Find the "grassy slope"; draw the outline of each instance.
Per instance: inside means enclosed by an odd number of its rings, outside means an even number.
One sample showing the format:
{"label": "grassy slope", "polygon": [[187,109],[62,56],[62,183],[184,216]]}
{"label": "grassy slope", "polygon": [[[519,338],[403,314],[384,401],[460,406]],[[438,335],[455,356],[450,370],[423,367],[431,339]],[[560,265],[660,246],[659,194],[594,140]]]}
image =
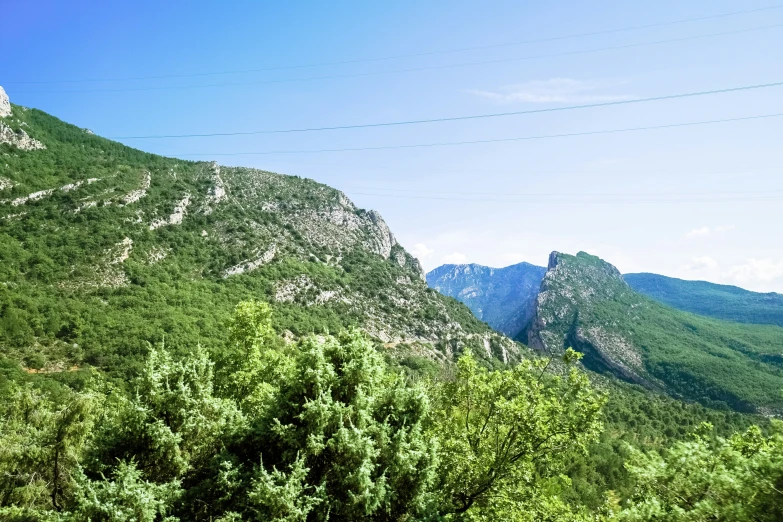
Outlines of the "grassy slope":
{"label": "grassy slope", "polygon": [[748,291],[734,286],[720,285],[703,281],[690,281],[667,277],[655,274],[641,273],[623,275],[625,281],[635,290],[662,303],[678,309],[719,319],[744,323],[783,325],[783,295],[775,293],[761,293]]}

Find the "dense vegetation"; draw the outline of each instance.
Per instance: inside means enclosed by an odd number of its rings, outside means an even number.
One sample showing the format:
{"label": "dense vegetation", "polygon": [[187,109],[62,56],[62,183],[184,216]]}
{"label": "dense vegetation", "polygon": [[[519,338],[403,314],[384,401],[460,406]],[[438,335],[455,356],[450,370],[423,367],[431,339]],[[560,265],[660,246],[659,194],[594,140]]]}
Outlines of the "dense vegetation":
{"label": "dense vegetation", "polygon": [[780,348],[783,343],[783,328],[769,325],[747,325],[706,318],[664,306],[632,290],[614,267],[596,257],[581,253],[576,256],[557,254],[557,266],[546,275],[532,339],[555,351],[571,346],[585,353],[585,363],[588,368],[611,374],[717,408],[729,407],[739,411],[780,412],[783,408],[783,361]]}
{"label": "dense vegetation", "polygon": [[[744,405],[697,390],[712,409],[591,375],[578,369],[580,356],[560,341],[562,358],[539,359],[478,321],[465,306],[424,286],[418,264],[393,240],[378,215],[357,209],[339,192],[311,181],[264,172],[168,159],[124,147],[35,111],[17,107],[4,123],[45,143],[46,150],[23,151],[0,143],[0,519],[16,521],[335,520],[503,520],[568,522],[594,520],[776,520],[781,499],[781,438],[779,424],[719,407]],[[774,347],[779,346],[778,329],[736,327],[683,314],[675,322],[633,325],[632,333],[649,327],[658,340],[680,350],[696,338],[691,362],[676,368],[690,371],[708,355],[725,359],[730,376],[719,374],[721,390],[738,388],[751,399],[770,399],[778,388]],[[616,321],[632,305],[619,300],[578,317]],[[659,325],[676,326],[691,334],[662,336]],[[755,378],[749,367],[773,380],[736,384]],[[581,359],[590,367],[594,352]],[[702,381],[685,379],[682,388]]]}
{"label": "dense vegetation", "polygon": [[475,264],[461,265],[445,264],[431,271],[426,276],[428,285],[442,293],[458,300],[468,306],[475,316],[484,321],[494,329],[512,338],[517,338],[532,318],[535,311],[535,303],[546,268],[525,263],[520,263],[502,268],[493,268]]}
{"label": "dense vegetation", "polygon": [[[477,355],[489,358],[518,350],[475,318],[465,306],[426,288],[416,261],[390,239],[376,215],[357,209],[338,191],[309,180],[246,169],[229,169],[148,154],[96,136],[38,111],[14,107],[13,117],[3,119],[6,125],[23,130],[46,145],[46,150],[23,151],[0,142],[0,225],[0,355],[31,370],[52,371],[93,366],[122,380],[141,367],[146,344],[165,342],[176,353],[199,343],[209,350],[222,341],[222,327],[237,301],[253,298],[276,302],[275,327],[296,336],[361,326],[389,344],[390,351],[404,340],[407,352],[445,360],[471,346]],[[160,220],[166,220],[188,196],[182,221],[152,228]],[[255,262],[255,266],[226,275],[231,268]]]}
{"label": "dense vegetation", "polygon": [[622,277],[633,289],[660,302],[678,309],[715,318],[743,323],[783,325],[783,295],[775,293],[761,293],[748,291],[734,286],[720,285],[703,281],[689,281],[646,273],[626,274]]}
{"label": "dense vegetation", "polygon": [[287,342],[273,332],[270,307],[263,303],[245,302],[236,307],[223,347],[210,353],[196,344],[188,354],[176,358],[164,345],[149,347],[143,365],[127,391],[118,389],[97,372],[61,383],[53,376],[30,375],[8,368],[0,378],[0,511],[3,520],[92,521],[260,520],[269,521],[364,520],[516,520],[520,521],[657,520],[777,520],[783,500],[783,438],[777,423],[766,436],[757,426],[728,439],[716,438],[710,424],[693,425],[694,438],[676,443],[669,451],[643,451],[626,442],[627,490],[602,491],[598,503],[585,502],[573,486],[574,461],[602,442],[602,408],[607,399],[590,385],[585,374],[573,366],[581,355],[568,349],[554,375],[548,360],[528,361],[509,369],[487,370],[469,353],[438,379],[410,379],[387,364],[365,336],[356,330]]}

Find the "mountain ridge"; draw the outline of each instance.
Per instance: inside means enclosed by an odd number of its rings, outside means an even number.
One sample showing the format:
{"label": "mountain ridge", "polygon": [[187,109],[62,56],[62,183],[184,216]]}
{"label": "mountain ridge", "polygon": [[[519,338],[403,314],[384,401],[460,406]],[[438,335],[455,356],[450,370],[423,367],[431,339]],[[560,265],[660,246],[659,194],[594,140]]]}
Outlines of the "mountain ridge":
{"label": "mountain ridge", "polygon": [[[22,361],[29,369],[54,369],[84,364],[105,368],[125,367],[124,359],[139,360],[149,344],[164,342],[176,351],[201,343],[209,347],[223,342],[221,330],[235,303],[244,299],[261,299],[275,304],[276,329],[297,334],[332,331],[352,325],[363,327],[393,357],[416,356],[444,363],[468,347],[487,360],[512,361],[519,357],[520,347],[475,319],[464,305],[428,289],[419,262],[401,247],[378,212],[358,208],[340,191],[311,180],[254,169],[221,166],[213,162],[192,162],[149,154],[100,137],[37,110],[10,104],[11,114],[0,119],[0,276],[0,345],[6,357]],[[31,139],[42,147],[25,147]]]}
{"label": "mountain ridge", "polygon": [[524,262],[501,268],[492,268],[477,264],[443,265],[427,273],[427,282],[429,286],[466,304],[476,316],[497,330],[512,338],[518,338],[523,329],[532,316],[535,297],[546,269]]}
{"label": "mountain ridge", "polygon": [[654,390],[664,390],[676,397],[695,400],[714,407],[729,406],[740,411],[775,413],[783,412],[783,399],[779,392],[783,387],[783,360],[778,353],[783,340],[783,328],[769,325],[747,325],[717,320],[674,309],[634,291],[615,267],[597,257],[581,252],[574,256],[555,252],[550,257],[549,267],[536,302],[536,315],[528,330],[528,345],[545,353],[559,354],[569,345],[585,354],[583,361],[586,367],[600,373],[607,373]]}
{"label": "mountain ridge", "polygon": [[759,324],[771,324],[783,326],[783,294],[772,292],[753,292],[737,286],[717,284],[706,281],[687,280],[649,273],[632,273],[623,276],[632,288],[660,302],[678,309],[710,317],[744,323]]}

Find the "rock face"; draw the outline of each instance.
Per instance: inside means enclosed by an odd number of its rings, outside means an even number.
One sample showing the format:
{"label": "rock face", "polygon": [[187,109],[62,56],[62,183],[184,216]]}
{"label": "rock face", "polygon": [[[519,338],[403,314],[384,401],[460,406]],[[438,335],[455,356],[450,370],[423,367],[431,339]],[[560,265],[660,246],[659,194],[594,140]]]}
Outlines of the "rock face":
{"label": "rock face", "polygon": [[476,264],[444,265],[435,269],[426,275],[429,286],[466,304],[477,317],[486,322],[495,329],[513,338],[518,338],[535,313],[535,300],[547,269],[527,263],[520,263],[503,268],[492,268]]}
{"label": "rock face", "polygon": [[15,131],[10,127],[0,122],[0,143],[5,143],[21,150],[39,150],[47,148],[41,142],[30,137],[22,128]]}
{"label": "rock face", "polygon": [[[8,124],[0,122],[0,144],[4,143],[12,146],[20,150],[39,150],[47,148],[41,142],[32,138],[20,127],[14,128]],[[12,115],[12,109],[9,98],[2,87],[0,85],[0,118],[10,118]]]}
{"label": "rock face", "polygon": [[0,117],[7,117],[11,116],[12,112],[12,108],[11,107],[9,98],[2,87],[0,85]]}
{"label": "rock face", "polygon": [[603,373],[610,373],[624,380],[652,387],[659,386],[647,374],[638,348],[620,332],[615,331],[613,326],[591,321],[592,314],[607,301],[633,299],[634,292],[625,284],[619,271],[613,266],[583,252],[573,257],[553,251],[549,258],[548,267],[536,299],[534,316],[527,330],[527,343],[533,348],[547,353],[560,354],[569,346],[585,354],[584,363],[587,367]]}
{"label": "rock face", "polygon": [[528,345],[538,350],[556,355],[571,347],[584,354],[582,362],[590,370],[711,406],[729,407],[741,411],[768,413],[783,411],[783,401],[778,391],[782,386],[780,347],[783,343],[783,328],[766,325],[745,325],[702,317],[663,305],[633,290],[613,265],[581,251],[575,256],[553,252],[536,301],[535,317],[527,330]]}

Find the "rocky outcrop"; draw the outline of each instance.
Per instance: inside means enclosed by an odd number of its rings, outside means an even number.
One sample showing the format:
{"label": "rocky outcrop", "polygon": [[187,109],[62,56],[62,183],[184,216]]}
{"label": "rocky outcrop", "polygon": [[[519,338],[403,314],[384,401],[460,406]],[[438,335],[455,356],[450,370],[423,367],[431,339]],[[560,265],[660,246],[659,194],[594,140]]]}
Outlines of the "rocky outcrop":
{"label": "rocky outcrop", "polygon": [[7,117],[11,116],[12,112],[12,108],[11,107],[9,98],[2,87],[0,85],[0,117]]}
{"label": "rocky outcrop", "polygon": [[367,214],[370,234],[366,245],[369,250],[381,256],[386,260],[390,257],[392,249],[397,243],[396,239],[379,213],[371,209]]}
{"label": "rocky outcrop", "polygon": [[22,129],[19,129],[15,131],[10,127],[0,122],[0,144],[4,143],[12,146],[20,150],[24,150],[28,151],[35,150],[41,150],[46,148],[44,144],[39,141],[32,138]]}
{"label": "rocky outcrop", "polygon": [[586,367],[600,373],[609,373],[621,379],[654,388],[658,385],[647,373],[639,350],[629,338],[613,324],[604,324],[594,312],[604,306],[606,302],[633,300],[633,292],[628,288],[618,270],[613,266],[595,257],[581,252],[574,257],[552,251],[549,257],[547,271],[542,281],[535,305],[535,314],[526,332],[527,342],[530,347],[546,353],[560,354],[569,346],[584,354],[583,362]]}

